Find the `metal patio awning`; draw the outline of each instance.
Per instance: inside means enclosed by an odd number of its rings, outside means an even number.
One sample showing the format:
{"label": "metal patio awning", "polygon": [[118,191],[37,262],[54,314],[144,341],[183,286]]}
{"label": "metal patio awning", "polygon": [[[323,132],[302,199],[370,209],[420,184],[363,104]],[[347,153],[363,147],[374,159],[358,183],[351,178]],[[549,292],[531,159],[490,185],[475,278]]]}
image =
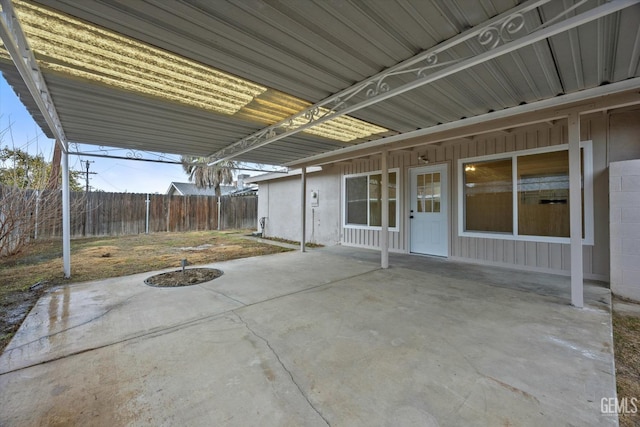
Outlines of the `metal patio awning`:
{"label": "metal patio awning", "polygon": [[[321,1],[149,1],[145,2],[40,0],[30,2],[14,1],[15,11],[31,46],[68,141],[148,151],[218,157],[229,155],[243,161],[283,165],[389,136],[427,129],[469,118],[640,76],[640,6],[625,0],[530,1],[521,3],[514,0],[456,1]],[[169,87],[143,65],[165,55],[198,68],[194,86]],[[47,135],[54,136],[6,55],[0,67]],[[229,76],[239,88],[215,96],[201,83],[213,71]],[[310,123],[304,133],[297,130],[306,120],[294,114],[307,109],[307,120],[325,120],[326,132]],[[121,48],[139,45],[146,55],[134,73],[127,72],[128,61],[139,60],[142,53]],[[536,35],[537,39],[493,57],[491,53]],[[240,93],[245,97],[236,104],[216,109],[215,105]],[[350,122],[339,126],[331,119],[342,110]],[[355,136],[343,137],[353,126],[372,129]],[[400,86],[411,89],[385,98]],[[319,111],[308,108],[325,99]],[[592,13],[594,18],[568,25]],[[169,97],[174,89],[184,93]],[[112,56],[121,49],[123,57]],[[94,34],[92,41],[83,31]]]}
{"label": "metal patio awning", "polygon": [[[70,276],[68,152],[70,142],[209,157],[213,163],[230,158],[249,162],[308,166],[313,160],[358,149],[462,125],[520,111],[528,104],[554,106],[554,98],[586,100],[618,91],[633,94],[632,103],[640,103],[640,0],[485,0],[472,2],[464,0],[338,0],[330,2],[322,0],[113,1],[99,0],[0,0],[0,35],[7,52],[0,50],[0,68],[48,137],[55,137],[63,147],[63,269],[66,278]],[[571,209],[571,274],[572,304],[582,307],[582,229],[580,209]],[[579,111],[574,109],[562,116],[568,119],[571,206],[580,206]],[[381,148],[382,193],[381,266],[388,267],[387,147]],[[301,169],[301,251],[305,243],[306,169]]]}

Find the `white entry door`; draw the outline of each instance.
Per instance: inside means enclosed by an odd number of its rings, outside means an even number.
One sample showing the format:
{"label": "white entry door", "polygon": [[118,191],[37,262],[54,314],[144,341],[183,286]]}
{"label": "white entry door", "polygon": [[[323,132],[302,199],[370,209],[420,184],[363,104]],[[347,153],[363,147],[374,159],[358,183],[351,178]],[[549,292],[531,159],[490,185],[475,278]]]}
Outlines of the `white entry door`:
{"label": "white entry door", "polygon": [[447,164],[428,166],[410,169],[410,204],[409,208],[410,240],[410,252],[415,253],[442,256],[448,256],[448,203]]}

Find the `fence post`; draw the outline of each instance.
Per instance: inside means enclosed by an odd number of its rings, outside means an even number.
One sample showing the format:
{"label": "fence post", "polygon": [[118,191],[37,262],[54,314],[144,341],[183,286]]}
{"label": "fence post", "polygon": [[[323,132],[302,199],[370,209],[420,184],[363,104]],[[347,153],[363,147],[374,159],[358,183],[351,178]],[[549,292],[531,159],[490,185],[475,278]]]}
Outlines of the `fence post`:
{"label": "fence post", "polygon": [[36,189],[36,199],[35,214],[34,235],[34,240],[38,240],[38,235],[39,211],[40,191]]}
{"label": "fence post", "polygon": [[171,200],[171,196],[169,196],[167,200],[166,198],[167,205],[166,216],[167,214],[166,220],[166,224],[167,232],[170,232],[170,220]]}
{"label": "fence post", "polygon": [[148,192],[146,195],[146,213],[145,230],[145,234],[149,234],[149,226],[150,206],[150,200]]}
{"label": "fence post", "polygon": [[217,197],[217,229],[219,232],[222,228],[221,227],[221,197]]}

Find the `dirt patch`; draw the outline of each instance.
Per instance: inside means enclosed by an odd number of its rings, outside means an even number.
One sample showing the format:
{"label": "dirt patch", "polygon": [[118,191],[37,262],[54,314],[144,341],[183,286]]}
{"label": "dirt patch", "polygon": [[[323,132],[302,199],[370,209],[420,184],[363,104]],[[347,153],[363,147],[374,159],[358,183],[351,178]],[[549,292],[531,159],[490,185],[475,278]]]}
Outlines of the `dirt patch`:
{"label": "dirt patch", "polygon": [[178,248],[179,250],[186,251],[197,251],[206,250],[212,247],[214,245],[210,244],[205,244],[195,247],[188,247]]}
{"label": "dirt patch", "polygon": [[[289,244],[297,246],[301,245],[299,241],[290,240],[282,238],[276,237],[263,237],[261,238],[265,241],[273,240],[272,241]],[[315,243],[307,242],[305,242],[305,247],[310,248],[320,248],[324,247],[324,245]]]}
{"label": "dirt patch", "polygon": [[14,291],[0,299],[0,353],[9,342],[17,330],[28,313],[49,286],[49,284],[43,284],[32,289],[20,290]]}
{"label": "dirt patch", "polygon": [[152,276],[146,279],[145,284],[156,287],[176,287],[189,286],[207,282],[219,277],[224,273],[221,270],[209,268],[194,268],[190,269],[180,270],[160,274]]}
{"label": "dirt patch", "polygon": [[[629,400],[633,398],[640,399],[640,316],[618,313],[614,311],[613,316],[614,350],[616,370],[616,378],[618,399],[625,398]],[[636,413],[619,414],[620,427],[640,426],[640,414]],[[639,401],[636,405],[640,405]]]}
{"label": "dirt patch", "polygon": [[109,246],[100,246],[87,248],[82,252],[85,256],[89,257],[104,258],[110,257],[118,255],[119,249],[118,247],[111,245]]}

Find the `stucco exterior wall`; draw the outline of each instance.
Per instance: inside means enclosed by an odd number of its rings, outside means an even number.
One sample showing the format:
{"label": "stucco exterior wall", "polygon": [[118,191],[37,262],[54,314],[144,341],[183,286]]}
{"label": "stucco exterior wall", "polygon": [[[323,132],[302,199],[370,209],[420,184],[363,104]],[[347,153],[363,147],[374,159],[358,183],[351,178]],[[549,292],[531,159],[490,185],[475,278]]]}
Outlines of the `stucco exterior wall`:
{"label": "stucco exterior wall", "polygon": [[611,253],[611,289],[614,294],[635,300],[640,302],[640,160],[629,160],[611,163],[610,168],[610,209],[611,215],[610,231]]}
{"label": "stucco exterior wall", "polygon": [[[307,174],[306,229],[306,242],[334,245],[340,243],[340,203],[341,185],[340,176],[332,167],[328,170]],[[259,183],[259,189],[258,218],[266,217],[265,224],[264,236],[282,238],[296,241],[300,241],[301,183],[300,174],[276,180]],[[318,206],[312,206],[310,194],[313,189],[319,194]]]}

